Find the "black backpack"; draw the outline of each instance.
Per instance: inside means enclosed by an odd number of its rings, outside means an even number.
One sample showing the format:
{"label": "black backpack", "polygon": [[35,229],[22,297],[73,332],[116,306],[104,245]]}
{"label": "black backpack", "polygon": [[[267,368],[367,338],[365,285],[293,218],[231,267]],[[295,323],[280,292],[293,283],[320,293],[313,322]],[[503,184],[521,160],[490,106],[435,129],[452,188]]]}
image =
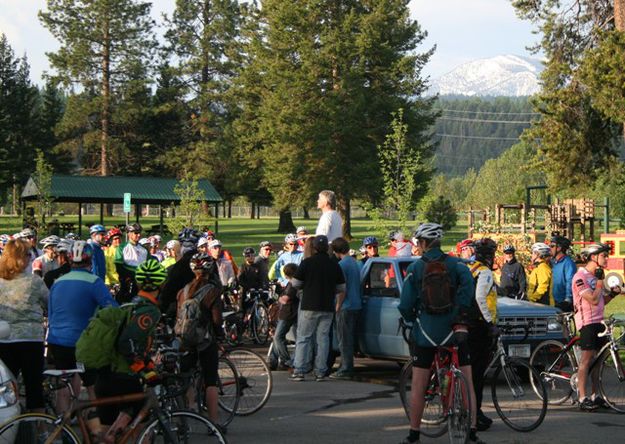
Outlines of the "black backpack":
{"label": "black backpack", "polygon": [[455,288],[451,280],[450,274],[445,263],[447,255],[443,254],[439,259],[431,260],[424,256],[421,258],[425,263],[422,282],[421,299],[421,304],[422,310],[429,314],[439,315],[448,313],[453,309],[455,298]]}

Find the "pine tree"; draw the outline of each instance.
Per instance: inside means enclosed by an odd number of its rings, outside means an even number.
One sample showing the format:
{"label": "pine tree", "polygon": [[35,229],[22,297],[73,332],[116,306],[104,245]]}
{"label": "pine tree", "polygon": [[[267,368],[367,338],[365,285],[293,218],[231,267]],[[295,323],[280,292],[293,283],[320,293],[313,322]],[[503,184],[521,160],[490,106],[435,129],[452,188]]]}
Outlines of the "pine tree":
{"label": "pine tree", "polygon": [[51,65],[57,72],[55,77],[67,87],[78,84],[84,90],[96,93],[100,123],[99,160],[99,171],[101,175],[109,174],[111,134],[111,114],[115,112],[113,108],[115,90],[127,80],[136,64],[148,65],[155,45],[152,33],[153,22],[150,17],[151,3],[138,0],[47,0],[47,10],[39,13],[40,19],[62,46],[57,52],[48,54]]}

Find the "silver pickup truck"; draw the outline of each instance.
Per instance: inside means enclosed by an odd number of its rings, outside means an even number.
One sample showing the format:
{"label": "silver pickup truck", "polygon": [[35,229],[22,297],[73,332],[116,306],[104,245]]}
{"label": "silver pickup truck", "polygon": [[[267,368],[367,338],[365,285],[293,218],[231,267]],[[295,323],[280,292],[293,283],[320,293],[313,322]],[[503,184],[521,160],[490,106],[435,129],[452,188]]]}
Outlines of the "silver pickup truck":
{"label": "silver pickup truck", "polygon": [[[409,349],[400,332],[398,305],[404,276],[408,267],[415,259],[411,257],[380,257],[369,259],[365,264],[361,273],[361,286],[363,307],[358,328],[358,345],[361,354],[375,358],[401,361],[409,359]],[[498,324],[515,326],[510,332],[501,337],[510,355],[528,359],[535,346],[546,339],[564,340],[562,328],[555,318],[560,309],[535,303],[503,297],[497,300]],[[529,336],[521,343],[517,343],[525,336],[525,325],[529,325]]]}

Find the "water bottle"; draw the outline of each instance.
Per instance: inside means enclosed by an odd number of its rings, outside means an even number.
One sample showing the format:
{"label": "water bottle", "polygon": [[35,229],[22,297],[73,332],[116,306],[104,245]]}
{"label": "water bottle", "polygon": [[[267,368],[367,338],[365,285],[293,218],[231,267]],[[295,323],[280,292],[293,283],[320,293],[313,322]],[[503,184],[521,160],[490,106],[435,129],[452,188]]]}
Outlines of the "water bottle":
{"label": "water bottle", "polygon": [[440,371],[439,378],[441,389],[441,395],[446,396],[447,391],[449,383],[449,377],[447,372],[444,369]]}

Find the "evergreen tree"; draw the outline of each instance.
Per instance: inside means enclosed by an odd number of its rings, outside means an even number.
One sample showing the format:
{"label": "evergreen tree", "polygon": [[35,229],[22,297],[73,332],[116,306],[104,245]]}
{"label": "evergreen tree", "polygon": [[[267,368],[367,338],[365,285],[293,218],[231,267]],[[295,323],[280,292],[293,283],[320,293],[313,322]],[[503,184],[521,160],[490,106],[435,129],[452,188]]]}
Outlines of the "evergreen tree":
{"label": "evergreen tree", "polygon": [[56,78],[68,87],[78,84],[83,90],[96,93],[98,116],[100,122],[99,163],[99,171],[101,175],[109,175],[109,164],[112,159],[109,155],[111,130],[111,114],[115,112],[113,108],[115,90],[128,79],[137,64],[148,65],[155,45],[152,33],[153,22],[150,17],[151,3],[138,0],[47,0],[47,10],[39,13],[40,19],[62,46],[57,52],[48,54],[51,65],[57,71]]}

